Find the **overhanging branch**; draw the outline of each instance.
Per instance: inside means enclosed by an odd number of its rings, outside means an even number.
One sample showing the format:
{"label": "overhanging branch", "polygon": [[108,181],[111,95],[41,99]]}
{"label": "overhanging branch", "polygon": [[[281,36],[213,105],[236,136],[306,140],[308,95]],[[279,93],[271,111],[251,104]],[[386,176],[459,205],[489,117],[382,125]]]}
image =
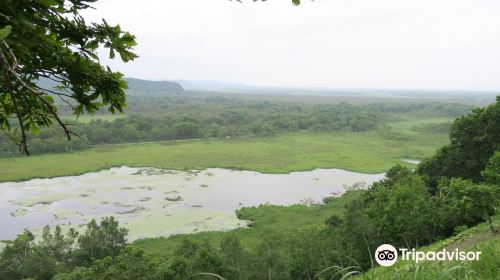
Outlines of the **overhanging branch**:
{"label": "overhanging branch", "polygon": [[[71,135],[80,136],[68,128],[67,124],[63,122],[57,113],[53,104],[52,104],[44,98],[45,93],[38,91],[26,83],[15,71],[18,65],[16,58],[5,41],[1,40],[2,45],[6,47],[12,60],[12,66],[10,64],[0,47],[0,58],[5,79],[9,88],[9,94],[11,97],[21,130],[21,140],[19,144],[20,151],[30,155],[27,146],[27,138],[25,129],[25,125],[23,121],[22,116],[18,102],[10,83],[9,74],[21,85],[21,87],[32,93],[50,113],[53,117],[63,129],[66,135],[68,140],[71,140]],[[67,95],[48,90],[35,86],[37,88],[58,95]]]}

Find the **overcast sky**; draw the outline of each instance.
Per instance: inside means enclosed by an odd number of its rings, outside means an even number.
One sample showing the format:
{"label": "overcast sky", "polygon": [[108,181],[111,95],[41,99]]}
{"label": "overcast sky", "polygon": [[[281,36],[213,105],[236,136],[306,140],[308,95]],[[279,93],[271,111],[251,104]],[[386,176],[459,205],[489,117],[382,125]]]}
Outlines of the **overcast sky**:
{"label": "overcast sky", "polygon": [[96,21],[105,18],[110,23],[118,23],[136,36],[139,44],[136,48],[139,58],[126,64],[104,60],[115,69],[123,72],[126,76],[147,79],[177,79],[234,81],[260,85],[324,87],[446,89],[467,89],[500,90],[500,0],[326,0],[304,1],[301,6],[293,7],[290,0],[269,0],[265,2],[217,0],[99,0],[94,6],[98,9],[85,13],[88,20]]}

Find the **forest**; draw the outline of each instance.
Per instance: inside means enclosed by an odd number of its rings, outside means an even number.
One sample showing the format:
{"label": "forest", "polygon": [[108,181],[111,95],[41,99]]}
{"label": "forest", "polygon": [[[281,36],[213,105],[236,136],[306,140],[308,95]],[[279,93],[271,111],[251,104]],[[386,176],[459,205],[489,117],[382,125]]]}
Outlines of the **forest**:
{"label": "forest", "polygon": [[[415,171],[402,166],[395,166],[388,171],[385,178],[366,190],[353,187],[343,196],[325,199],[325,205],[313,205],[309,210],[293,211],[294,207],[263,206],[238,210],[239,218],[256,221],[252,228],[221,233],[215,239],[211,234],[183,235],[170,238],[147,239],[128,244],[126,240],[127,230],[123,228],[111,217],[98,222],[92,221],[80,235],[74,231],[63,233],[60,228],[45,228],[39,241],[29,232],[20,235],[3,250],[0,256],[0,279],[187,279],[195,276],[208,279],[340,279],[373,268],[371,253],[381,243],[412,247],[424,246],[459,233],[485,221],[492,233],[497,232],[494,223],[500,188],[500,154],[499,149],[500,97],[497,102],[484,108],[476,108],[469,114],[458,118],[453,122],[449,133],[450,143],[422,162]],[[331,212],[322,224],[290,230],[285,227],[270,231],[258,224],[267,211],[282,211],[288,219],[297,219],[309,211],[314,213]],[[499,272],[498,246],[483,248],[483,261],[489,264],[478,270],[468,266],[453,271],[453,276],[459,278],[473,270],[477,279],[493,279]],[[249,234],[252,230],[260,236],[258,242],[248,242]],[[468,171],[456,175],[456,165],[462,165],[466,162]],[[161,249],[173,241],[177,245],[171,252]],[[147,253],[143,248],[156,247],[156,254]]]}
{"label": "forest", "polygon": [[[133,143],[191,139],[242,137],[263,137],[292,132],[339,132],[343,131],[360,132],[379,129],[383,129],[385,124],[390,121],[396,121],[405,115],[413,115],[454,118],[472,110],[470,105],[454,103],[409,102],[356,105],[344,102],[336,103],[312,103],[276,101],[268,101],[265,97],[252,95],[246,99],[216,94],[189,92],[176,92],[167,87],[155,88],[155,82],[143,82],[136,86],[148,85],[146,89],[150,88],[148,97],[137,93],[134,85],[130,90],[127,114],[114,116],[101,112],[80,121],[66,115],[73,131],[79,136],[68,142],[61,129],[49,128],[38,130],[28,135],[32,154],[38,154],[81,150],[100,144]],[[11,139],[5,134],[0,136],[0,156],[19,156]],[[69,114],[72,108],[62,103],[60,110]]]}

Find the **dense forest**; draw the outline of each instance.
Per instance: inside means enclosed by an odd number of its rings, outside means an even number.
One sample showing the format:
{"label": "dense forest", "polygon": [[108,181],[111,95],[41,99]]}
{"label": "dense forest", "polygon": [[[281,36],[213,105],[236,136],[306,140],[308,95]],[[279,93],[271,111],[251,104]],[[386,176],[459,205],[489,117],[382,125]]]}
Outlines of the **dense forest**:
{"label": "dense forest", "polygon": [[[470,111],[471,107],[466,105],[449,103],[432,103],[428,102],[408,103],[354,105],[346,103],[308,104],[289,102],[268,101],[262,98],[247,99],[201,93],[174,91],[167,82],[147,82],[148,94],[144,95],[133,92],[136,87],[144,84],[132,80],[131,92],[128,99],[127,115],[118,115],[115,119],[109,120],[104,112],[98,112],[91,121],[85,122],[72,119],[67,120],[73,131],[79,135],[68,142],[61,129],[46,128],[28,135],[30,149],[33,154],[74,151],[87,148],[93,145],[189,139],[238,137],[245,136],[270,136],[281,133],[304,131],[314,132],[335,131],[349,131],[358,132],[380,128],[389,120],[395,120],[402,115],[421,115],[441,117],[458,117]],[[5,135],[0,135],[0,156],[18,155],[14,143]],[[60,104],[60,112],[69,114],[72,110],[68,104]]]}
{"label": "dense forest", "polygon": [[[126,231],[112,218],[103,219],[99,224],[94,221],[88,224],[86,230],[80,234],[72,231],[64,235],[60,229],[45,228],[41,240],[35,240],[33,234],[27,232],[19,236],[4,249],[0,256],[0,279],[107,279],[186,279],[195,275],[207,279],[220,279],[219,275],[227,279],[339,279],[343,275],[336,269],[327,269],[335,266],[343,268],[354,267],[365,270],[373,266],[371,254],[381,243],[389,243],[397,247],[416,247],[426,245],[484,221],[491,221],[499,202],[500,137],[499,133],[500,97],[496,103],[484,108],[476,109],[471,113],[455,120],[450,131],[450,144],[444,147],[435,155],[421,163],[416,172],[401,166],[395,166],[388,171],[385,179],[376,183],[368,190],[352,188],[346,195],[354,195],[355,199],[346,204],[343,215],[333,215],[326,220],[323,227],[314,227],[306,230],[266,232],[258,244],[253,247],[243,245],[235,234],[227,232],[219,244],[195,241],[186,236],[171,258],[154,256],[126,243]],[[494,265],[477,272],[487,278],[498,273],[498,266]],[[454,165],[457,160],[467,162],[467,171],[459,174],[454,173]],[[253,207],[241,209],[238,213],[240,218],[252,220]],[[310,207],[326,207],[340,198],[325,199],[325,204]]]}

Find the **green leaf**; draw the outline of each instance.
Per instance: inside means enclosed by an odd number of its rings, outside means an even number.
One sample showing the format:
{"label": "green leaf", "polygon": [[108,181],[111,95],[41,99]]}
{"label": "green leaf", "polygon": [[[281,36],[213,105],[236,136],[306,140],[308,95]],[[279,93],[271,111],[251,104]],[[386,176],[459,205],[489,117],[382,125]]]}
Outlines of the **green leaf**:
{"label": "green leaf", "polygon": [[35,125],[34,124],[31,128],[31,133],[34,135],[39,135],[41,131],[40,129],[41,128]]}
{"label": "green leaf", "polygon": [[6,26],[5,27],[0,29],[0,39],[4,39],[5,38],[11,33],[12,27],[13,26],[8,25]]}
{"label": "green leaf", "polygon": [[39,3],[47,7],[56,5],[58,4],[57,0],[37,0]]}

